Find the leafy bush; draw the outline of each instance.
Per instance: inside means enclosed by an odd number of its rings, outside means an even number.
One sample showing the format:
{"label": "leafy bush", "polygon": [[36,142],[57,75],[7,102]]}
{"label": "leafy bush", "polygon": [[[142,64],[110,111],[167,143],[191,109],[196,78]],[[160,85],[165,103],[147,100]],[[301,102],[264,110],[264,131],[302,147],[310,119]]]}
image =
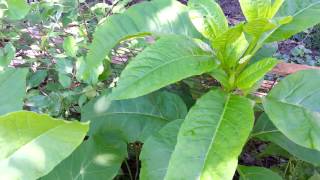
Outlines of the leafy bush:
{"label": "leafy bush", "polygon": [[[288,164],[303,164],[290,159],[296,158],[310,165],[312,172],[306,172],[308,178],[313,175],[317,178],[316,167],[320,165],[320,119],[319,70],[302,71],[284,78],[263,98],[251,96],[266,75],[279,61],[271,57],[274,52],[272,45],[278,41],[284,40],[319,23],[320,0],[280,0],[269,1],[251,0],[239,0],[246,21],[230,27],[218,3],[211,0],[190,0],[187,7],[173,0],[156,0],[135,5],[124,11],[128,2],[112,5],[88,3],[79,1],[61,1],[33,3],[29,5],[22,1],[0,1],[0,20],[16,33],[1,31],[0,72],[0,115],[0,171],[0,179],[139,179],[232,179],[236,177],[243,179],[278,179],[304,176],[288,168],[269,169],[244,163],[237,164],[239,157],[250,141],[259,141],[268,146],[263,153],[289,159]],[[218,82],[193,103],[186,99],[185,92],[180,89],[185,84],[185,79],[196,76],[210,76]],[[126,53],[129,47],[138,50],[124,69],[117,69],[113,59],[123,48]],[[16,62],[15,55],[19,50],[40,52],[24,55],[22,63]],[[145,36],[151,36],[154,42],[143,42]],[[55,118],[37,113],[47,113]],[[33,29],[33,33],[25,33]]]}

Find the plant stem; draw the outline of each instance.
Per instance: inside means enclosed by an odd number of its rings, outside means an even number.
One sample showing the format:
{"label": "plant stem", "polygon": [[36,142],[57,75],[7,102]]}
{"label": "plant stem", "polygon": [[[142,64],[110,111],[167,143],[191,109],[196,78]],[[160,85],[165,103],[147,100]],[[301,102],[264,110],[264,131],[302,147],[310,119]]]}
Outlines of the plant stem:
{"label": "plant stem", "polygon": [[87,37],[90,43],[92,42],[92,37],[90,35],[88,27],[86,23],[87,23],[87,22],[84,15],[81,10],[80,1],[81,0],[77,0],[78,4],[78,9],[84,25],[86,31]]}
{"label": "plant stem", "polygon": [[124,162],[127,168],[130,178],[130,180],[134,180],[132,174],[130,167],[126,159]]}

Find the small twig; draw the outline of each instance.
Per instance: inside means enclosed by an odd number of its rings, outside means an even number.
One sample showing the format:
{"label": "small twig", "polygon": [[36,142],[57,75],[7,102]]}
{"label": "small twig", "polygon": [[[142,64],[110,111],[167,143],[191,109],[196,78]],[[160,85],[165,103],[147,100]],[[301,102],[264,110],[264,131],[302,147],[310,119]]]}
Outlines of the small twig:
{"label": "small twig", "polygon": [[80,0],[77,0],[78,4],[78,8],[80,15],[82,18],[83,23],[86,30],[87,37],[90,43],[92,42],[92,38],[89,32],[89,30],[87,24],[86,25],[87,22],[84,15],[81,10],[81,7]]}

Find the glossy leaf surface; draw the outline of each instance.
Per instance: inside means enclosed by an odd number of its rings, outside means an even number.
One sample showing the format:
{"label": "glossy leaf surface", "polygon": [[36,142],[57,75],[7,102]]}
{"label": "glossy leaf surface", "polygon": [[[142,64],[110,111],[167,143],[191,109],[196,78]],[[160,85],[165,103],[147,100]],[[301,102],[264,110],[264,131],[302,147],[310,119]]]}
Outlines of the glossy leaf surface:
{"label": "glossy leaf surface", "polygon": [[282,25],[269,37],[267,41],[270,42],[278,41],[287,39],[296,34],[303,31],[308,29],[315,25],[320,23],[320,17],[319,19],[320,11],[320,0],[285,0],[277,15],[277,17],[281,17],[292,16],[292,21],[289,23]]}
{"label": "glossy leaf surface", "polygon": [[113,99],[125,99],[138,97],[144,95],[181,80],[191,76],[198,75],[208,72],[217,67],[217,61],[211,53],[202,49],[194,40],[181,36],[172,35],[163,37],[154,44],[147,48],[131,61],[121,75],[117,86],[113,91],[111,95]]}
{"label": "glossy leaf surface", "polygon": [[246,98],[235,95],[225,93],[219,90],[212,90],[199,99],[189,112],[181,127],[178,135],[177,144],[170,160],[168,170],[165,179],[222,179],[231,180],[236,170],[238,162],[238,157],[241,152],[243,147],[246,142],[252,128],[254,119],[253,112],[253,103]]}
{"label": "glossy leaf surface", "polygon": [[133,37],[154,34],[179,34],[194,37],[202,37],[193,26],[187,14],[187,7],[176,1],[172,0],[156,0],[151,2],[144,2],[130,8],[125,12],[121,14],[116,14],[108,18],[98,26],[94,34],[94,39],[92,43],[89,47],[89,51],[85,63],[83,63],[83,69],[80,73],[81,78],[87,82],[92,83],[97,83],[98,77],[103,72],[103,61],[109,54],[114,47],[121,41]]}
{"label": "glossy leaf surface", "polygon": [[211,40],[228,30],[228,22],[222,10],[219,5],[219,4],[214,1],[210,0],[190,0],[192,1],[188,1],[188,5],[190,8],[189,15],[191,20],[194,25],[198,30],[200,32],[207,38]]}

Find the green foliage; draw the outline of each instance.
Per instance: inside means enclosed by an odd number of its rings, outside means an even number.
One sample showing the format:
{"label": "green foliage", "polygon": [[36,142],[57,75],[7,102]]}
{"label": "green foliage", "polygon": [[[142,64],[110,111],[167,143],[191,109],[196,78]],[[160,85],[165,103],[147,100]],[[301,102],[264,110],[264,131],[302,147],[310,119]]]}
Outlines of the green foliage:
{"label": "green foliage", "polygon": [[[308,71],[304,71],[291,75],[286,78],[272,90],[264,101],[264,107],[271,120],[278,129],[291,140],[300,145],[311,149],[320,150],[319,137],[319,124],[317,123],[319,116],[319,101],[314,100],[319,98],[319,83],[319,70],[310,70]],[[286,123],[288,119],[295,119],[289,123],[291,124]]]}
{"label": "green foliage", "polygon": [[90,101],[82,110],[82,117],[83,121],[91,120],[91,125],[89,134],[93,134],[110,131],[118,131],[128,143],[138,141],[144,141],[152,134],[157,131],[168,122],[178,119],[183,119],[187,112],[184,102],[177,96],[168,92],[158,92],[134,99],[127,100],[111,101],[108,97],[108,92]]}
{"label": "green foliage", "polygon": [[0,71],[0,95],[1,93],[0,100],[0,115],[3,115],[10,112],[22,110],[23,104],[23,99],[25,95],[25,89],[27,70],[23,69],[16,70],[14,69],[9,69],[9,68],[4,71]]}
{"label": "green foliage", "polygon": [[[239,0],[246,21],[231,26],[218,3],[212,0],[190,0],[187,6],[173,0],[156,0],[140,3],[131,7],[132,1],[116,1],[111,5],[94,1],[44,1],[29,3],[16,0],[0,1],[0,96],[0,179],[160,179],[172,180],[179,179],[231,179],[235,178],[246,179],[281,179],[280,175],[289,179],[318,178],[317,170],[320,160],[319,70],[302,71],[281,80],[265,98],[255,98],[252,93],[264,77],[278,62],[273,56],[277,50],[277,41],[286,39],[319,23],[320,0]],[[244,157],[256,150],[254,158],[275,157],[280,160],[270,167],[260,162],[248,163]],[[306,49],[294,49],[291,53],[301,58],[306,57]],[[77,121],[90,122],[90,126]],[[260,117],[255,123],[255,117],[262,113]],[[58,120],[49,116],[67,120]],[[252,168],[247,164],[256,164]],[[41,115],[34,112],[49,114]],[[256,148],[260,143],[263,147]]]}
{"label": "green foliage", "polygon": [[[173,35],[171,36],[165,36],[160,38],[157,43],[147,48],[136,57],[132,61],[121,74],[119,84],[113,91],[113,99],[117,99],[134,98],[151,92],[188,77],[201,74],[212,71],[216,67],[218,63],[214,58],[212,52],[206,51],[199,46],[196,41],[180,36]],[[170,71],[170,76],[165,75]]]}
{"label": "green foliage", "polygon": [[282,180],[281,176],[280,176],[277,174],[268,169],[260,167],[253,167],[243,166],[239,166],[237,169],[240,175],[240,180],[270,180],[268,179],[277,180]]}
{"label": "green foliage", "polygon": [[59,163],[65,158],[70,155],[73,150],[81,143],[88,129],[88,124],[81,124],[77,122],[70,122],[54,119],[46,115],[40,115],[30,112],[21,111],[13,113],[0,117],[0,148],[1,152],[0,159],[0,179],[36,179],[48,173]]}
{"label": "green foliage", "polygon": [[177,138],[178,132],[183,120],[176,120],[169,123],[152,136],[148,138],[144,145],[143,144],[143,149],[141,153],[140,158],[142,162],[142,168],[140,174],[140,179],[164,179],[171,155],[174,149],[177,142]]}
{"label": "green foliage", "polygon": [[166,178],[167,179],[188,179],[186,178],[195,179],[199,177],[202,179],[232,179],[237,165],[238,157],[249,135],[254,122],[253,109],[253,102],[243,97],[223,92],[219,90],[214,90],[209,92],[198,100],[196,104],[190,110],[185,120],[182,124],[177,139],[177,143],[174,151],[171,157]]}
{"label": "green foliage", "polygon": [[90,45],[88,54],[85,61],[81,64],[84,69],[80,74],[81,79],[87,82],[95,84],[98,80],[98,76],[103,73],[103,60],[107,58],[112,49],[120,42],[129,38],[151,34],[179,34],[188,35],[192,37],[199,37],[191,23],[186,13],[186,7],[175,1],[169,0],[156,0],[158,1],[146,2],[137,5],[131,8],[123,14],[118,14],[111,17],[100,24],[95,31],[93,43]]}
{"label": "green foliage", "polygon": [[272,123],[266,114],[264,113],[259,117],[252,133],[252,137],[261,139],[262,140],[271,142],[279,146],[287,151],[291,154],[302,160],[318,166],[320,165],[320,152],[316,150],[314,150],[300,146],[293,142],[280,132]]}
{"label": "green foliage", "polygon": [[121,164],[126,155],[126,149],[127,147],[125,143],[115,136],[111,136],[110,134],[101,135],[90,137],[90,139],[82,143],[70,156],[57,166],[46,176],[40,179],[46,180],[67,179],[73,179],[75,180],[80,179],[84,180],[97,179],[111,179],[116,176],[119,170]]}
{"label": "green foliage", "polygon": [[30,7],[25,0],[7,0],[3,1],[0,1],[0,5],[6,6],[5,7],[3,10],[0,6],[0,11],[4,11],[2,16],[0,13],[0,18],[7,18],[10,20],[19,20],[24,18],[28,13],[30,9]]}

